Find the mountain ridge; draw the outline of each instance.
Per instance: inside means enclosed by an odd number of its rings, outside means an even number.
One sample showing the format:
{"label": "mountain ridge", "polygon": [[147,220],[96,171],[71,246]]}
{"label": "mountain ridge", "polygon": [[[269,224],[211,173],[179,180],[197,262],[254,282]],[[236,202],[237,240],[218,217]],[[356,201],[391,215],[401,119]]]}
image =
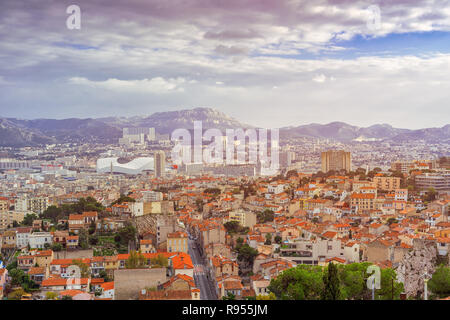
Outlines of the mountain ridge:
{"label": "mountain ridge", "polygon": [[[0,118],[0,146],[7,147],[14,147],[33,146],[51,143],[84,142],[93,142],[112,143],[122,136],[122,128],[127,127],[155,127],[157,133],[164,134],[169,134],[178,128],[193,129],[193,121],[202,121],[203,129],[217,128],[222,131],[229,128],[256,128],[256,127],[242,122],[216,109],[205,107],[162,112],[156,112],[148,116],[116,117],[87,118],[47,119],[43,118],[30,120],[12,118]],[[330,139],[343,142],[360,141],[411,141],[418,140],[446,142],[450,141],[450,123],[440,128],[406,129],[395,128],[389,124],[375,124],[368,127],[361,127],[337,121],[326,124],[313,123],[279,128],[281,139],[306,137]]]}

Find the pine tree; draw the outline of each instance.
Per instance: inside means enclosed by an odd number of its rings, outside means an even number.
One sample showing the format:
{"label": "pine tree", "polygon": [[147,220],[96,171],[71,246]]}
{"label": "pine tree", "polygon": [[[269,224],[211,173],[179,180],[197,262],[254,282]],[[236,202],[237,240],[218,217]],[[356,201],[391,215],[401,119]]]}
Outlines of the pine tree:
{"label": "pine tree", "polygon": [[328,266],[328,268],[327,272],[323,276],[324,288],[322,294],[322,300],[340,300],[341,298],[341,292],[340,281],[339,279],[337,266],[330,262]]}

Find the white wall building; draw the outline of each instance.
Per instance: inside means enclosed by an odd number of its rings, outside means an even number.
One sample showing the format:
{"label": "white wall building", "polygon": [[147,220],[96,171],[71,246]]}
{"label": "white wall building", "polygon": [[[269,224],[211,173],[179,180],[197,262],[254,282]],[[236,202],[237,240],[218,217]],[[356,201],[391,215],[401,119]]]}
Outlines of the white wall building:
{"label": "white wall building", "polygon": [[33,249],[38,248],[36,249],[41,249],[45,248],[45,244],[47,243],[52,246],[52,235],[48,232],[36,232],[29,235],[29,240],[30,248]]}

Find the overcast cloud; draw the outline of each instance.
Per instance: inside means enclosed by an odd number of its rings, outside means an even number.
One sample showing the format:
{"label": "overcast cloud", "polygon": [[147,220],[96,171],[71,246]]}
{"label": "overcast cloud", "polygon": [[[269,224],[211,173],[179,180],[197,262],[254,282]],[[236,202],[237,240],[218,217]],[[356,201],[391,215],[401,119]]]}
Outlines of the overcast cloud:
{"label": "overcast cloud", "polygon": [[[362,126],[386,122],[397,127],[414,128],[442,126],[449,123],[450,63],[450,48],[439,41],[450,33],[450,2],[425,0],[377,1],[324,0],[316,1],[276,0],[152,0],[148,1],[78,0],[0,0],[0,116],[27,118],[54,118],[149,115],[153,112],[205,106],[216,108],[244,122],[260,126],[271,127],[340,121]],[[66,29],[66,9],[71,3],[81,6],[81,30]],[[381,19],[377,25],[369,8],[374,5],[380,7]]]}

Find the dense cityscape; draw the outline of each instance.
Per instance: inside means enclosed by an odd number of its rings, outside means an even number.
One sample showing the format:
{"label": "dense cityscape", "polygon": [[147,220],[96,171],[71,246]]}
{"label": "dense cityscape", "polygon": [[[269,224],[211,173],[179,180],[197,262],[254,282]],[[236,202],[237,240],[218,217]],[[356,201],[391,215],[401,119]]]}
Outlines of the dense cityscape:
{"label": "dense cityscape", "polygon": [[[174,144],[167,135],[158,135],[158,128],[124,128],[122,137],[115,144],[57,144],[33,147],[3,148],[0,163],[0,228],[1,232],[0,293],[2,298],[28,300],[66,299],[85,300],[233,300],[320,299],[331,294],[324,275],[335,267],[339,275],[339,294],[327,299],[448,299],[450,231],[449,211],[450,171],[449,145],[365,142],[340,143],[326,139],[280,140],[279,169],[275,175],[262,175],[260,163],[209,165],[205,163],[175,164],[171,157]],[[366,284],[370,265],[380,267],[381,285],[372,292]]]}
{"label": "dense cityscape", "polygon": [[68,315],[74,302],[76,315],[110,317],[160,316],[168,319],[217,318],[275,318],[307,316],[307,312],[327,318],[374,315],[400,318],[431,301],[436,305],[450,300],[450,79],[450,0],[337,0],[70,0],[0,0],[0,318]]}

